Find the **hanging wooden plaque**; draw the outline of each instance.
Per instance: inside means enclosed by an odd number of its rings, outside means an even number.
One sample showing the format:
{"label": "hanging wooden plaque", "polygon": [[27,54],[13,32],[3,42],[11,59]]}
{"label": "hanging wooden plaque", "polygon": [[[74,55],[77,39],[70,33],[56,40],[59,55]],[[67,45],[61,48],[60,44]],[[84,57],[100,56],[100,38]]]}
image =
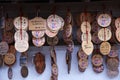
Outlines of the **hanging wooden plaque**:
{"label": "hanging wooden plaque", "polygon": [[23,78],[26,78],[28,75],[28,70],[27,66],[22,66],[21,70],[21,74]]}
{"label": "hanging wooden plaque", "polygon": [[38,38],[40,38],[44,36],[45,32],[44,30],[35,30],[37,31],[32,31],[32,33],[33,37]]}
{"label": "hanging wooden plaque", "polygon": [[115,27],[118,29],[120,29],[120,17],[118,17],[115,21]]}
{"label": "hanging wooden plaque", "polygon": [[44,45],[45,41],[45,37],[41,37],[43,38],[33,38],[32,40],[33,44],[37,47],[42,47],[40,46]]}
{"label": "hanging wooden plaque", "polygon": [[51,37],[47,37],[47,43],[51,46],[55,46],[59,41],[58,37],[56,36],[52,38]]}
{"label": "hanging wooden plaque", "polygon": [[102,42],[100,45],[100,52],[104,55],[108,55],[110,53],[111,47],[110,43],[108,42]]}
{"label": "hanging wooden plaque", "polygon": [[89,55],[92,54],[94,47],[92,42],[90,41],[86,42],[88,41],[83,41],[82,44],[82,48],[85,53],[85,54]]}
{"label": "hanging wooden plaque", "polygon": [[25,17],[18,17],[14,19],[14,25],[17,29],[21,29],[22,26],[22,29],[26,30],[28,26],[28,19]]}
{"label": "hanging wooden plaque", "polygon": [[45,32],[47,36],[51,37],[55,37],[58,33],[59,32],[54,32],[50,31],[47,27],[45,31]]}
{"label": "hanging wooden plaque", "polygon": [[112,38],[112,33],[110,29],[106,28],[103,28],[99,30],[98,34],[98,38],[102,41],[106,41],[110,40],[111,36]]}
{"label": "hanging wooden plaque", "polygon": [[28,33],[24,30],[21,31],[19,30],[15,32],[14,37],[15,41],[22,40],[28,41],[29,39]]}
{"label": "hanging wooden plaque", "polygon": [[0,54],[5,55],[9,49],[8,43],[4,41],[3,41],[1,42],[0,43]]}
{"label": "hanging wooden plaque", "polygon": [[82,33],[81,37],[82,41],[91,41],[91,34],[89,33]]}
{"label": "hanging wooden plaque", "polygon": [[85,22],[82,22],[81,27],[81,31],[84,33],[92,31],[91,30],[91,26],[89,22],[87,21],[83,21]]}
{"label": "hanging wooden plaque", "polygon": [[5,54],[4,61],[5,64],[9,66],[14,64],[16,60],[15,55],[10,53],[6,53],[8,54]]}
{"label": "hanging wooden plaque", "polygon": [[120,42],[120,30],[118,28],[115,33],[117,41]]}
{"label": "hanging wooden plaque", "polygon": [[30,20],[29,21],[29,30],[45,30],[46,28],[46,20],[41,17],[36,17]]}
{"label": "hanging wooden plaque", "polygon": [[58,15],[51,15],[47,18],[47,22],[48,28],[52,31],[57,31],[61,28],[61,24],[62,24],[61,20]]}
{"label": "hanging wooden plaque", "polygon": [[15,49],[19,52],[24,52],[28,50],[29,46],[28,42],[24,40],[17,40],[15,43]]}
{"label": "hanging wooden plaque", "polygon": [[13,23],[13,19],[9,18],[5,20],[5,28],[3,28],[7,31],[8,31],[12,30],[14,26]]}
{"label": "hanging wooden plaque", "polygon": [[104,14],[100,14],[98,17],[97,21],[100,26],[102,27],[106,27],[110,25],[112,20],[110,15],[105,13]]}

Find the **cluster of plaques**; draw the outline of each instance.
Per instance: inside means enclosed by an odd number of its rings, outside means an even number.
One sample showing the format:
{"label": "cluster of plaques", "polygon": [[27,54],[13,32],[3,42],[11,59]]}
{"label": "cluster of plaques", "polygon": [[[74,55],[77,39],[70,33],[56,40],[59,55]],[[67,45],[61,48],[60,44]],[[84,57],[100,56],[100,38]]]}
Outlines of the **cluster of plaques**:
{"label": "cluster of plaques", "polygon": [[33,44],[37,47],[40,47],[44,45],[45,41],[45,36],[44,38],[46,27],[46,20],[44,18],[40,17],[36,17],[30,20],[29,21],[29,30],[32,30],[32,36],[33,36],[32,40]]}
{"label": "cluster of plaques", "polygon": [[79,49],[79,51],[77,53],[78,63],[78,67],[80,72],[84,72],[88,66],[88,55],[86,55],[82,49],[83,48]]}
{"label": "cluster of plaques", "polygon": [[21,52],[20,61],[21,71],[21,75],[24,79],[25,78],[28,76],[28,72],[27,63],[28,62],[27,57],[28,57],[26,52],[22,53]]}
{"label": "cluster of plaques", "polygon": [[111,48],[111,50],[109,54],[107,56],[106,62],[107,70],[107,74],[110,78],[114,78],[114,77],[118,76],[119,72],[119,68],[118,70],[119,64],[119,58],[117,46],[113,45]]}
{"label": "cluster of plaques", "polygon": [[16,51],[14,46],[12,45],[10,45],[9,48],[8,52],[4,55],[4,59],[3,60],[5,65],[7,65],[9,67],[8,72],[8,78],[11,79],[12,79],[13,75],[12,66],[12,64],[13,66],[16,61]]}
{"label": "cluster of plaques", "polygon": [[[29,47],[29,42],[28,44],[29,39],[28,32],[27,34],[28,23],[28,19],[26,17],[20,16],[21,17],[16,17],[14,20],[14,25],[16,29],[16,31],[14,35],[15,45],[15,49],[19,52],[23,52],[27,51]],[[23,46],[23,44],[24,44],[24,45]]]}
{"label": "cluster of plaques", "polygon": [[99,49],[94,49],[93,54],[91,58],[91,60],[94,72],[99,73],[103,72],[104,68],[103,61],[103,57],[100,53]]}
{"label": "cluster of plaques", "polygon": [[47,24],[45,32],[48,37],[54,37],[58,34],[59,30],[62,30],[64,25],[64,21],[63,18],[55,14],[53,14],[48,17],[46,23],[47,21]]}
{"label": "cluster of plaques", "polygon": [[101,41],[98,37],[98,32],[100,28],[96,20],[96,14],[95,13],[93,19],[94,19],[91,26],[92,26],[92,41],[94,44],[98,44],[97,45],[101,43]]}
{"label": "cluster of plaques", "polygon": [[93,48],[93,44],[91,40],[92,40],[91,35],[90,31],[91,33],[91,23],[90,25],[91,20],[91,16],[90,15],[92,14],[85,12],[83,14],[82,12],[80,16],[81,24],[81,32],[82,32],[81,36],[82,44],[82,48],[85,53],[85,54],[90,55],[92,53],[94,46]]}
{"label": "cluster of plaques", "polygon": [[116,32],[115,33],[117,41],[120,42],[120,17],[118,17],[115,21]]}
{"label": "cluster of plaques", "polygon": [[109,53],[111,49],[111,46],[109,42],[106,42],[111,39],[112,35],[111,30],[109,28],[105,28],[108,27],[111,23],[111,21],[112,19],[110,15],[106,13],[101,13],[103,14],[99,14],[97,18],[97,22],[99,25],[99,26],[103,27],[99,30],[98,34],[98,38],[102,41],[103,41],[100,45],[100,52],[104,55],[110,54]]}
{"label": "cluster of plaques", "polygon": [[13,19],[11,18],[7,18],[5,19],[5,23],[4,27],[5,25],[3,35],[3,40],[7,42],[9,44],[13,43],[14,41],[14,31],[13,33],[14,29],[14,26],[12,22],[13,22]]}
{"label": "cluster of plaques", "polygon": [[68,69],[68,73],[70,73],[71,68],[71,64],[72,56],[71,58],[72,54],[71,54],[73,51],[74,47],[74,43],[72,39],[72,28],[73,20],[72,15],[70,11],[67,11],[67,13],[65,19],[65,25],[63,29],[63,39],[66,44],[67,44],[66,57],[66,62]]}
{"label": "cluster of plaques", "polygon": [[57,62],[55,49],[53,49],[55,48],[51,49],[50,55],[51,59],[51,67],[52,65],[51,74],[52,72],[51,79],[49,80],[58,80],[58,71]]}

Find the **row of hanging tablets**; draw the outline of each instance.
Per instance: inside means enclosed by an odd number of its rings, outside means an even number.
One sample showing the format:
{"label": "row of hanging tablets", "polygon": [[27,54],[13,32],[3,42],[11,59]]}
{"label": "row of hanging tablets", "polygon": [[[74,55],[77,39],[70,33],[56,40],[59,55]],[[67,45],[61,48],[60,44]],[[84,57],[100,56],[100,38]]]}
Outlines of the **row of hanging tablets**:
{"label": "row of hanging tablets", "polygon": [[[64,19],[56,14],[55,13],[50,15],[47,19],[41,18],[43,17],[38,16],[34,18],[29,20],[21,14],[19,17],[17,17],[13,20],[7,17],[2,23],[4,23],[4,26],[2,27],[4,30],[2,40],[0,44],[0,54],[4,55],[8,54],[9,47],[8,44],[9,44],[15,41],[15,49],[19,52],[23,53],[27,51],[29,48],[29,36],[27,32],[28,28],[31,32],[33,37],[32,40],[33,44],[37,47],[40,47],[44,45],[45,41],[45,34],[48,36],[47,39],[48,44],[51,46],[55,46],[58,42],[59,38],[58,40],[57,33],[58,35],[59,31],[64,30],[63,37],[65,42],[68,46],[67,47],[67,51],[70,52],[69,54],[70,54],[69,56],[66,56],[66,61],[68,65],[68,71],[69,73],[71,62],[71,58],[70,56],[72,52],[73,52],[74,47],[74,43],[72,39],[72,30],[73,22],[72,15],[68,9],[68,12],[65,19],[65,21],[64,23]],[[110,14],[108,13],[101,13],[98,15],[96,15],[97,19],[96,21],[96,18],[92,18],[90,13],[86,12],[84,12],[80,14],[78,23],[80,27],[79,28],[77,32],[77,38],[78,42],[82,43],[82,49],[85,54],[88,55],[92,54],[92,53],[94,49],[93,43],[97,44],[98,49],[100,48],[100,54],[105,55],[109,55],[109,54],[111,50],[111,46],[108,40],[110,40],[112,36],[115,37],[116,35],[116,39],[112,40],[114,42],[115,40],[115,42],[120,41],[119,32],[120,32],[119,29],[120,18],[118,18],[114,21],[112,21],[112,18]],[[78,58],[80,62],[87,62],[87,57],[86,59],[82,59]],[[115,31],[115,34],[112,34],[111,30]],[[16,30],[15,34],[13,30],[14,25],[15,27],[15,32]],[[85,66],[83,70],[82,70],[81,66],[80,68],[83,72],[85,70]],[[39,66],[36,65],[36,70]],[[92,33],[94,36],[96,37],[92,37]],[[102,65],[99,65],[99,67],[102,67]],[[117,27],[115,29],[114,25],[115,26]],[[101,30],[100,28],[99,26],[101,26]],[[14,34],[14,36],[13,37],[13,32]],[[11,60],[15,58],[13,57],[13,58]],[[11,70],[12,69],[8,70],[11,71]],[[92,28],[91,26],[92,23]],[[82,35],[81,33],[82,31]],[[25,64],[24,66],[26,66]],[[115,21],[115,24],[114,23]],[[65,24],[65,27],[64,25]],[[117,41],[116,40],[117,38]],[[101,42],[102,41],[104,42]],[[100,44],[100,47],[99,46]],[[10,55],[12,54],[9,54]],[[119,59],[118,60],[119,62]]]}
{"label": "row of hanging tablets", "polygon": [[[1,22],[4,23],[4,27],[3,25],[4,30],[2,40],[7,42],[9,44],[15,41],[15,49],[20,52],[24,52],[28,50],[29,46],[29,36],[27,32],[28,28],[31,32],[33,37],[32,40],[33,44],[37,47],[39,47],[43,46],[46,40],[45,39],[45,34],[49,37],[57,37],[58,39],[57,35],[59,32],[60,31],[64,29],[63,36],[63,38],[66,43],[70,41],[72,39],[72,35],[71,34],[72,32],[73,20],[71,17],[73,16],[69,14],[67,20],[64,22],[64,19],[61,17],[55,14],[52,14],[46,19],[38,16],[34,18],[29,20],[25,17],[23,17],[23,15],[18,16],[20,17],[16,17],[12,22],[12,19],[8,17],[4,19],[6,20]],[[80,27],[77,32],[77,38],[78,42],[83,43],[81,44],[84,52],[89,55],[92,53],[94,46],[93,48],[93,43],[98,44],[100,44],[100,50],[103,55],[105,55],[109,53],[110,51],[110,43],[106,41],[110,40],[113,42],[120,42],[119,31],[120,33],[119,28],[120,18],[118,18],[114,21],[112,21],[112,18],[110,14],[108,13],[99,13],[99,15],[96,15],[97,19],[95,18],[92,19],[91,14],[87,12],[84,12],[80,14],[79,21],[76,21],[82,24],[79,24]],[[15,34],[13,30],[12,30],[15,25],[15,32],[16,30]],[[69,21],[71,21],[71,24],[69,25],[68,26]],[[104,45],[106,45],[107,46],[105,50]],[[65,25],[64,27],[64,23],[67,24],[67,26]],[[113,32],[110,31],[113,30]],[[102,43],[100,42],[103,41]],[[115,21],[115,25],[114,23]],[[82,35],[81,33],[82,31]],[[102,27],[99,27],[100,26]],[[117,39],[114,39],[115,38]]]}

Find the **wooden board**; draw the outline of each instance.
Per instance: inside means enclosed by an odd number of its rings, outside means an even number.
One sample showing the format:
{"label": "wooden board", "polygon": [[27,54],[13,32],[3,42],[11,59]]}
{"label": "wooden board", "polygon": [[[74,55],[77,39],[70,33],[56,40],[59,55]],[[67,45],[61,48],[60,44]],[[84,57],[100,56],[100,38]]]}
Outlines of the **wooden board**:
{"label": "wooden board", "polygon": [[30,20],[29,21],[29,30],[45,30],[46,28],[46,20],[41,17],[36,17]]}

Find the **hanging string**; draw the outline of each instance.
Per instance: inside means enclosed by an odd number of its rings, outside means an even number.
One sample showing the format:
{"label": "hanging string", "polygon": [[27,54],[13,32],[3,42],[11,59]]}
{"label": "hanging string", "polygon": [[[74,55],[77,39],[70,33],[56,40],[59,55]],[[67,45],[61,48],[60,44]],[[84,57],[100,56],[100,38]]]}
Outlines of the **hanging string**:
{"label": "hanging string", "polygon": [[85,14],[85,18],[86,26],[86,40],[88,45],[88,32],[87,27],[88,29],[87,22],[88,20],[87,15],[87,11],[85,6],[84,10]]}
{"label": "hanging string", "polygon": [[56,6],[53,6],[52,10],[51,10],[53,15],[54,15],[55,18],[56,8]]}
{"label": "hanging string", "polygon": [[104,30],[104,42],[106,40],[106,36],[105,27]]}
{"label": "hanging string", "polygon": [[23,13],[22,12],[22,8],[20,8],[20,31],[21,41],[22,39],[22,19]]}

